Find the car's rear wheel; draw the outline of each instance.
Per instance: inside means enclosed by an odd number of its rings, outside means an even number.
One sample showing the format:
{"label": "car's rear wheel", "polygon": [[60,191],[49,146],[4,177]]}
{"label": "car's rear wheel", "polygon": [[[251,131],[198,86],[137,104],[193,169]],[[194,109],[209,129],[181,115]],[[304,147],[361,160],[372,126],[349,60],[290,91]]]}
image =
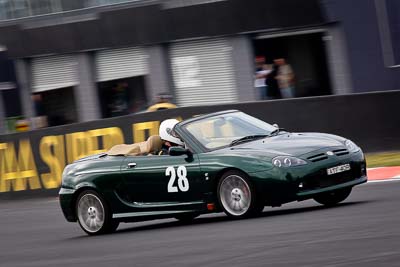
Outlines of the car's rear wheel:
{"label": "car's rear wheel", "polygon": [[107,204],[104,200],[98,193],[93,190],[85,190],[79,194],[76,204],[76,211],[78,222],[80,226],[87,234],[91,235],[95,235],[108,233],[113,232],[118,228],[119,222],[112,219],[112,215],[109,208]]}
{"label": "car's rear wheel", "polygon": [[227,171],[221,178],[218,185],[217,192],[219,204],[227,215],[234,218],[240,218],[258,214],[262,211],[263,207],[257,199],[254,188],[246,174],[239,171]]}
{"label": "car's rear wheel", "polygon": [[345,189],[341,189],[333,191],[320,194],[314,197],[314,200],[319,203],[326,206],[333,206],[345,200],[350,194],[352,190],[352,188],[343,188]]}

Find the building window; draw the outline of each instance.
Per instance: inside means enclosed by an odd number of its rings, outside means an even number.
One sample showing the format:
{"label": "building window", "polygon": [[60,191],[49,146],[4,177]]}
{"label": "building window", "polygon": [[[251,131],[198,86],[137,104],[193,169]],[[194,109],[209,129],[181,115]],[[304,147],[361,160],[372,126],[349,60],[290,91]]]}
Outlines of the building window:
{"label": "building window", "polygon": [[48,14],[65,11],[75,10],[83,8],[100,6],[123,3],[130,2],[141,1],[145,0],[85,0],[81,2],[79,1],[65,1],[62,6],[61,0],[0,0],[0,21],[33,16]]}
{"label": "building window", "polygon": [[142,111],[146,109],[147,100],[146,96],[144,76],[135,76],[137,77],[126,78],[102,82],[98,82],[98,87],[100,100],[102,111],[102,116],[103,118],[119,116],[137,112]]}
{"label": "building window", "polygon": [[255,88],[258,99],[269,99],[299,97],[327,95],[332,93],[331,88],[326,55],[322,31],[314,33],[282,36],[262,35],[253,40],[253,47],[255,52],[254,83]]}
{"label": "building window", "polygon": [[34,102],[35,112],[38,117],[46,117],[46,122],[42,126],[55,126],[73,123],[78,121],[73,87],[66,87],[68,88],[63,88],[46,91],[34,94],[32,98]]}
{"label": "building window", "polygon": [[31,15],[30,11],[29,2],[28,0],[14,0],[12,1],[13,11],[13,17],[15,18],[26,17]]}
{"label": "building window", "polygon": [[48,14],[62,11],[61,4],[60,0],[0,0],[0,20],[6,20],[26,17],[38,15]]}
{"label": "building window", "polygon": [[85,2],[84,6],[87,7],[93,7],[97,6],[106,5],[107,3],[107,1],[105,0],[85,0]]}
{"label": "building window", "polygon": [[84,6],[87,7],[93,7],[107,5],[123,3],[129,2],[144,1],[142,0],[86,0]]}
{"label": "building window", "polygon": [[0,18],[1,20],[14,19],[12,18],[26,17],[30,15],[29,10],[29,4],[27,0],[0,0]]}
{"label": "building window", "polygon": [[30,6],[32,15],[39,15],[48,14],[61,11],[61,7],[60,2],[59,0],[30,0]]}

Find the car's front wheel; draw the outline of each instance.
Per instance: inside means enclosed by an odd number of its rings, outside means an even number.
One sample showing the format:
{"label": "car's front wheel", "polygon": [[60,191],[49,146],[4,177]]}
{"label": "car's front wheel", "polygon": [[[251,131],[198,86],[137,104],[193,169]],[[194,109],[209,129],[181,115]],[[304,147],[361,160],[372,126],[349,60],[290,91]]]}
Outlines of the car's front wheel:
{"label": "car's front wheel", "polygon": [[341,189],[333,191],[320,194],[314,197],[314,200],[319,203],[326,206],[333,206],[345,200],[350,194],[352,190],[352,188],[343,188],[345,189]]}
{"label": "car's front wheel", "polygon": [[109,208],[107,204],[104,200],[98,193],[93,190],[85,190],[79,194],[76,204],[76,211],[78,222],[80,226],[87,234],[91,235],[95,235],[108,233],[112,232],[116,230],[119,224],[119,222],[112,219],[112,215]]}
{"label": "car's front wheel", "polygon": [[263,210],[263,205],[257,200],[255,190],[249,179],[246,174],[238,171],[227,171],[222,177],[219,182],[217,190],[218,200],[220,205],[226,214],[231,217],[236,218],[249,217],[247,216],[255,215]]}

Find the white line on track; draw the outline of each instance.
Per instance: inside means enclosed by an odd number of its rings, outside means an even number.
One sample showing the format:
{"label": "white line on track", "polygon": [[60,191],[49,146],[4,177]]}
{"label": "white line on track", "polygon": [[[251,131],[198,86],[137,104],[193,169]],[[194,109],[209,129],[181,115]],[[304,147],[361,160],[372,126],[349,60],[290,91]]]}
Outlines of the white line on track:
{"label": "white line on track", "polygon": [[384,168],[386,167],[376,167],[372,168],[367,168],[367,171],[378,169]]}
{"label": "white line on track", "polygon": [[396,178],[396,177],[394,178],[387,179],[377,180],[370,180],[366,183],[372,183],[387,182],[393,182],[400,181],[400,178]]}

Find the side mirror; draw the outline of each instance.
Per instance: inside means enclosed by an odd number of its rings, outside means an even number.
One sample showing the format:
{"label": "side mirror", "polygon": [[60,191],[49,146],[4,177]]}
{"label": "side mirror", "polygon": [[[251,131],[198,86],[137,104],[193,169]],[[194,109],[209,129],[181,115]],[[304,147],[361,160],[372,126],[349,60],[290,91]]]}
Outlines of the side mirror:
{"label": "side mirror", "polygon": [[176,146],[172,147],[170,147],[169,150],[169,155],[174,156],[187,155],[191,155],[191,152],[187,149],[182,147]]}
{"label": "side mirror", "polygon": [[279,129],[279,125],[275,123],[272,125],[272,126]]}

